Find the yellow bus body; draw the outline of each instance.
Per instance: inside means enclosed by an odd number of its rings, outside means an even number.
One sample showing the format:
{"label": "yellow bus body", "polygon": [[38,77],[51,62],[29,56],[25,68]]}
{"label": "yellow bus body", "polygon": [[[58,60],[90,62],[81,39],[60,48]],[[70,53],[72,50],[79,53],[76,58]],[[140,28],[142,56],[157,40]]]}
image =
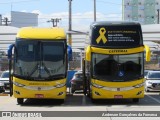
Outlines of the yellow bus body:
{"label": "yellow bus body", "polygon": [[34,39],[36,40],[41,39],[54,40],[52,39],[57,40],[62,39],[66,39],[66,35],[63,28],[59,28],[55,27],[51,28],[41,28],[27,27],[23,27],[25,28],[21,28],[17,34],[17,36],[15,37],[19,38]]}
{"label": "yellow bus body", "polygon": [[[112,82],[99,80],[93,79],[91,79],[91,98],[94,99],[112,99],[120,97],[128,99],[129,98],[144,98],[144,79],[145,78],[141,79],[125,82]],[[124,54],[130,54],[142,52],[146,49],[146,52],[147,56],[146,61],[149,61],[150,59],[150,51],[149,47],[145,45],[145,46],[129,49],[106,49],[94,47],[88,46],[86,49],[86,57],[85,55],[86,61],[92,62],[91,61],[91,55],[92,53],[109,54],[119,54],[117,55]],[[94,84],[98,86],[100,87],[95,87]],[[138,86],[140,87],[135,87]]]}
{"label": "yellow bus body", "polygon": [[13,83],[16,83],[14,82],[24,85],[23,87],[19,87],[15,85],[13,85],[13,91],[14,89],[13,93],[15,94],[13,94],[15,98],[37,98],[36,94],[37,95],[39,95],[39,94],[44,96],[43,99],[47,98],[49,99],[53,98],[51,99],[65,99],[66,97],[66,86],[64,86],[59,88],[55,87],[60,84],[66,84],[66,79],[58,80],[54,81],[50,81],[46,82],[45,81],[41,82],[29,81],[21,79],[19,79],[15,77],[13,79]]}
{"label": "yellow bus body", "polygon": [[[33,81],[25,79],[20,79],[13,76],[13,96],[16,98],[40,98],[42,97],[44,99],[46,98],[51,99],[65,99],[66,97],[66,78],[64,79],[59,80],[41,81]],[[16,38],[22,38],[26,40],[30,39],[35,40],[40,40],[38,39],[44,40],[57,41],[60,39],[65,39],[66,41],[66,35],[64,29],[56,27],[50,28],[41,28],[27,27],[23,27],[25,28],[21,28],[17,34]],[[23,87],[20,87],[14,84],[14,83],[18,83],[24,85]],[[64,84],[64,86],[62,87],[55,87],[60,84]],[[43,95],[43,97],[41,96],[37,97],[39,96],[37,95]]]}
{"label": "yellow bus body", "polygon": [[92,89],[92,98],[95,99],[112,99],[117,97],[115,96],[120,96],[125,99],[126,97],[126,99],[131,98],[143,98],[144,96],[144,85],[138,88],[132,87],[140,84],[143,84],[144,83],[144,79],[137,80],[128,82],[106,82],[92,79],[92,82],[98,85],[103,86],[103,88],[99,88],[92,86],[91,91]]}

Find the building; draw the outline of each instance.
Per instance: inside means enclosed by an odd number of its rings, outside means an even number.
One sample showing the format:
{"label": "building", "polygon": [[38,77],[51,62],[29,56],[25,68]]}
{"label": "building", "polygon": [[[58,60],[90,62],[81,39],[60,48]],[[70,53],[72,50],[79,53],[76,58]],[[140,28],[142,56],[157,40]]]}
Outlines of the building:
{"label": "building", "polygon": [[14,43],[15,41],[16,36],[17,32],[19,29],[19,28],[8,26],[0,26],[0,71],[8,70],[8,60],[6,54],[7,54],[7,50],[10,44]]}
{"label": "building", "polygon": [[160,0],[123,0],[122,3],[122,12],[123,20],[126,21],[137,21],[141,23],[142,24],[155,24],[159,23],[159,14],[160,4]]}
{"label": "building", "polygon": [[22,28],[20,27],[24,27],[33,26],[31,27],[35,26],[38,26],[38,14],[33,13],[19,12],[15,11],[11,11],[11,26],[17,27]]}

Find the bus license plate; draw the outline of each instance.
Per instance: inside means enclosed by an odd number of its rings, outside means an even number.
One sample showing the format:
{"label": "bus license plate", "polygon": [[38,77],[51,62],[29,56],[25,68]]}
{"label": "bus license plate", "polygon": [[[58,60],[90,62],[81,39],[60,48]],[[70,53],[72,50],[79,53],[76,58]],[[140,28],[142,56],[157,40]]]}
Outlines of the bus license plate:
{"label": "bus license plate", "polygon": [[119,99],[123,98],[123,96],[121,95],[115,95],[114,98]]}
{"label": "bus license plate", "polygon": [[44,98],[44,95],[42,94],[35,94],[35,97],[38,98]]}

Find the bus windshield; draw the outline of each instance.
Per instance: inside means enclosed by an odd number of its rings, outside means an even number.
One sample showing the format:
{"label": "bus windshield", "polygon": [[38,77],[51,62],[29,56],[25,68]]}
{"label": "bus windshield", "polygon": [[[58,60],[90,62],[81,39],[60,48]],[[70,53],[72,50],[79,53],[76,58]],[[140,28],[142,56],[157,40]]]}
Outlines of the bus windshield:
{"label": "bus windshield", "polygon": [[143,53],[139,53],[126,55],[108,55],[102,54],[92,53],[92,77],[95,79],[106,81],[117,82],[121,82],[130,81],[138,79],[143,78]]}
{"label": "bus windshield", "polygon": [[52,80],[60,78],[65,77],[66,73],[66,60],[65,49],[66,49],[64,40],[60,41],[50,41],[32,40],[17,40],[16,43],[15,56],[14,75],[17,76],[26,78],[28,80]]}

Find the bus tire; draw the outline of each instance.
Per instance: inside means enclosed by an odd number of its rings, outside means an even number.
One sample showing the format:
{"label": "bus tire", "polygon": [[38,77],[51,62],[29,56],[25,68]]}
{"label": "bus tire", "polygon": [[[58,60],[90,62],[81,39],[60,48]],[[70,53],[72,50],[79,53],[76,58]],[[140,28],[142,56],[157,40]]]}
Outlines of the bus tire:
{"label": "bus tire", "polygon": [[75,93],[75,90],[71,89],[71,92],[72,94]]}
{"label": "bus tire", "polygon": [[23,103],[23,98],[17,98],[17,103],[20,105],[24,104]]}
{"label": "bus tire", "polygon": [[92,98],[91,99],[92,103],[96,103],[97,100]]}
{"label": "bus tire", "polygon": [[145,91],[148,92],[150,91],[146,88]]}
{"label": "bus tire", "polygon": [[134,103],[138,103],[139,102],[139,98],[134,98],[133,101]]}
{"label": "bus tire", "polygon": [[61,104],[63,104],[65,100],[66,99],[60,99],[57,101]]}
{"label": "bus tire", "polygon": [[87,93],[87,97],[91,98],[90,97],[90,95],[88,91]]}
{"label": "bus tire", "polygon": [[[87,97],[91,98],[91,91],[90,87],[88,87],[87,92]],[[88,86],[91,86],[89,84],[88,82]]]}

